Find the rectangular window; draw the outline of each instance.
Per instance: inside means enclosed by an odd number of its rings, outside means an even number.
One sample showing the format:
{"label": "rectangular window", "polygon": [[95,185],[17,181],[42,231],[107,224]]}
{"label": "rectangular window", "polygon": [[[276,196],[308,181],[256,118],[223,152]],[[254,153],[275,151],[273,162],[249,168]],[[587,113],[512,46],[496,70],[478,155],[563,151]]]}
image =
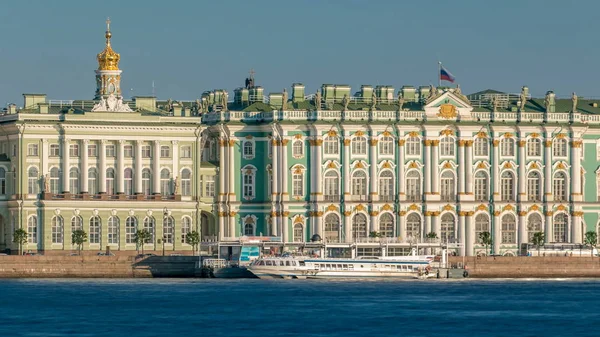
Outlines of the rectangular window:
{"label": "rectangular window", "polygon": [[77,144],[70,144],[69,149],[69,155],[72,157],[79,157],[79,145]]}
{"label": "rectangular window", "polygon": [[303,190],[303,175],[304,174],[301,173],[297,174],[293,174],[293,179],[292,177],[293,185],[293,197],[301,197],[304,195]]}
{"label": "rectangular window", "polygon": [[97,145],[95,144],[88,144],[88,156],[91,157],[97,157],[98,151]]}
{"label": "rectangular window", "polygon": [[38,144],[29,144],[28,147],[28,151],[27,155],[30,156],[37,157],[38,155]]}
{"label": "rectangular window", "polygon": [[106,157],[115,157],[115,153],[116,153],[115,149],[115,145],[109,144],[110,145],[106,145]]}
{"label": "rectangular window", "polygon": [[204,178],[204,196],[207,197],[214,197],[215,195],[215,176],[210,175],[209,177],[205,175]]}
{"label": "rectangular window", "polygon": [[59,144],[50,144],[50,157],[59,157],[60,155],[60,148]]}
{"label": "rectangular window", "polygon": [[244,174],[243,179],[243,196],[246,198],[253,198],[254,196],[254,175],[252,174]]}
{"label": "rectangular window", "polygon": [[12,149],[12,155],[14,158],[17,154],[17,145],[15,144],[13,144]]}
{"label": "rectangular window", "polygon": [[142,148],[142,158],[151,158],[151,146],[149,145],[143,145]]}
{"label": "rectangular window", "polygon": [[131,145],[124,145],[123,149],[124,153],[124,157],[127,158],[132,158],[133,156],[133,146]]}
{"label": "rectangular window", "polygon": [[163,158],[167,158],[171,157],[170,148],[169,146],[161,146],[160,149],[160,157]]}
{"label": "rectangular window", "polygon": [[182,146],[181,149],[181,157],[184,158],[191,158],[191,146]]}

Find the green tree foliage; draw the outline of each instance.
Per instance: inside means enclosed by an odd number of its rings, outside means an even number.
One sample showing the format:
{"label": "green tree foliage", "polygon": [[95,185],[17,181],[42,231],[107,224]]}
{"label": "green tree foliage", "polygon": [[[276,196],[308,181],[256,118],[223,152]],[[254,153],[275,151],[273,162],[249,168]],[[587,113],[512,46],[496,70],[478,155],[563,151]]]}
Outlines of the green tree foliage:
{"label": "green tree foliage", "polygon": [[23,255],[23,245],[25,245],[28,241],[28,234],[24,229],[20,228],[14,231],[13,236],[13,243],[14,243],[18,244],[19,250],[19,255]]}
{"label": "green tree foliage", "polygon": [[487,232],[481,232],[479,235],[479,242],[485,246],[486,253],[488,252],[488,248],[492,245],[492,238],[491,233],[486,231]]}
{"label": "green tree foliage", "polygon": [[142,250],[142,254],[144,254],[144,244],[148,243],[152,240],[152,236],[150,232],[146,229],[142,229],[137,231],[134,239],[139,251],[140,246]]}
{"label": "green tree foliage", "polygon": [[200,242],[200,234],[196,231],[192,231],[185,236],[185,240],[187,244],[191,245],[192,247],[193,252],[197,252],[197,248]]}
{"label": "green tree foliage", "polygon": [[71,236],[72,240],[72,244],[77,245],[78,249],[78,254],[81,255],[81,251],[83,243],[87,242],[88,235],[87,234],[83,229],[78,229],[74,231],[73,231]]}

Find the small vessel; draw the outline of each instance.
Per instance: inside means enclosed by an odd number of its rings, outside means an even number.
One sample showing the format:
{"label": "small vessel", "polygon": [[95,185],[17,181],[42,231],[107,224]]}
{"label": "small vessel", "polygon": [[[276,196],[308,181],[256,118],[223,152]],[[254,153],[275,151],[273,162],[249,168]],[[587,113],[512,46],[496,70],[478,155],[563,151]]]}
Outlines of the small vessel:
{"label": "small vessel", "polygon": [[321,279],[334,278],[377,278],[422,279],[436,276],[431,267],[433,256],[424,255],[420,256],[413,255],[409,256],[387,257],[363,257],[351,259],[339,258],[313,258],[301,256],[263,257],[257,260],[248,266],[248,270],[260,278],[296,278],[300,279],[309,278]]}

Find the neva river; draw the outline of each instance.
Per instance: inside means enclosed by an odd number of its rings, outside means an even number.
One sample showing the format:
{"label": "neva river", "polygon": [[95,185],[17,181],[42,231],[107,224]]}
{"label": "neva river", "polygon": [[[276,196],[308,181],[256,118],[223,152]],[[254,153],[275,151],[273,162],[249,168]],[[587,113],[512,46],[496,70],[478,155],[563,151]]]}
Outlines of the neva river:
{"label": "neva river", "polygon": [[378,282],[286,280],[276,281],[251,280],[159,279],[100,280],[0,280],[0,336],[246,336],[362,336],[487,336],[600,336],[600,280],[526,280],[443,280]]}

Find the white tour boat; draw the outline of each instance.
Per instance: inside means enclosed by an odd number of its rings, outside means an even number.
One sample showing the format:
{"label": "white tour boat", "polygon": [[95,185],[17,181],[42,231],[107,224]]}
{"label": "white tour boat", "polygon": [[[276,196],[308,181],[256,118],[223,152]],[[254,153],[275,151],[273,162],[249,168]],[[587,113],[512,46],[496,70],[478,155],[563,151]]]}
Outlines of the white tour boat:
{"label": "white tour boat", "polygon": [[313,258],[301,256],[277,257],[263,257],[253,262],[247,269],[260,278],[372,278],[376,277],[413,279],[434,277],[431,267],[433,256],[421,256],[413,255],[411,256],[383,257],[362,257],[353,259],[335,258]]}

